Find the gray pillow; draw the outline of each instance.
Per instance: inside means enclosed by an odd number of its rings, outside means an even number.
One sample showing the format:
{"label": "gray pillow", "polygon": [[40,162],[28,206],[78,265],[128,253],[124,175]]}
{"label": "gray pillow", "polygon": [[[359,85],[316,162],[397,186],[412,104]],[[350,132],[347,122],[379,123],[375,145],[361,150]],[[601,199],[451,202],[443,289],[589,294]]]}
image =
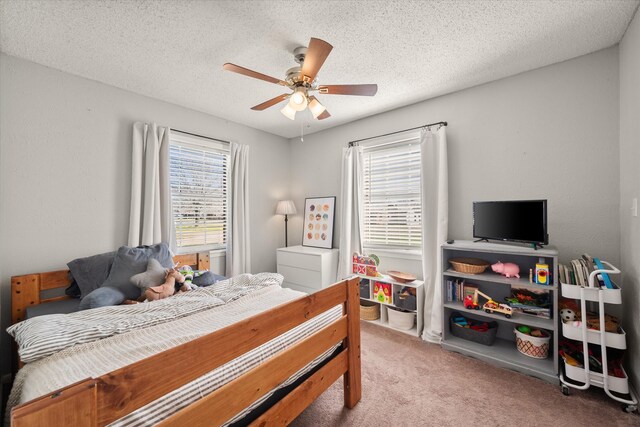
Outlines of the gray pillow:
{"label": "gray pillow", "polygon": [[197,286],[202,287],[210,286],[218,281],[226,279],[226,277],[215,274],[209,271],[207,271],[202,274],[198,276],[193,279],[192,283]]}
{"label": "gray pillow", "polygon": [[82,299],[79,306],[79,310],[82,310],[110,306],[119,305],[126,299],[126,295],[119,289],[108,286],[103,286],[93,291],[88,295]]}
{"label": "gray pillow", "polygon": [[69,262],[67,265],[72,275],[80,290],[80,298],[84,297],[94,290],[100,287],[109,275],[116,253],[117,252],[108,252],[88,257],[79,258]]}
{"label": "gray pillow", "polygon": [[168,268],[173,267],[173,260],[167,244],[162,243],[150,246],[142,246],[135,248],[124,246],[120,247],[116,253],[109,275],[101,286],[108,286],[119,289],[123,292],[127,299],[135,300],[141,296],[141,290],[130,281],[131,277],[146,270],[148,261],[151,258],[156,259],[163,267]]}
{"label": "gray pillow", "polygon": [[131,283],[132,283],[142,290],[146,289],[153,286],[157,286],[163,284],[165,280],[166,272],[165,268],[155,259],[152,258],[148,260],[146,271],[135,275],[130,278]]}

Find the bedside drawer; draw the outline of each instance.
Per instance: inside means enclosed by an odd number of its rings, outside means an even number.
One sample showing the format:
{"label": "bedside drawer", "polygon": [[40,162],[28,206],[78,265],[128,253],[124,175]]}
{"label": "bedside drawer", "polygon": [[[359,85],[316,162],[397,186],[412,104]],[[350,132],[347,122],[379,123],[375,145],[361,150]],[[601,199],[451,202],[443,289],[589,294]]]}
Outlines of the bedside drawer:
{"label": "bedside drawer", "polygon": [[320,255],[307,254],[282,251],[277,251],[277,264],[282,265],[316,271],[320,271],[322,258]]}
{"label": "bedside drawer", "polygon": [[283,265],[278,264],[278,273],[284,275],[284,281],[292,284],[299,285],[305,288],[308,288],[312,290],[318,290],[322,288],[321,272],[313,271],[300,268]]}

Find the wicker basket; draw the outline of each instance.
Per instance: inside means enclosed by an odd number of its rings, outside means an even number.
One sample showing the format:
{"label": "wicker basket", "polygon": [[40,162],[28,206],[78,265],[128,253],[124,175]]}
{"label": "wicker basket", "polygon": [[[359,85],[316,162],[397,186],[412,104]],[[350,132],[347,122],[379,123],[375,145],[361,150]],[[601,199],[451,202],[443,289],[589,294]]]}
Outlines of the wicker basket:
{"label": "wicker basket", "polygon": [[480,259],[474,258],[456,258],[448,260],[452,266],[455,271],[468,274],[478,274],[483,273],[490,264],[489,262]]}
{"label": "wicker basket", "polygon": [[360,301],[360,318],[363,320],[376,320],[380,318],[380,308],[379,304],[374,303],[365,301]]}

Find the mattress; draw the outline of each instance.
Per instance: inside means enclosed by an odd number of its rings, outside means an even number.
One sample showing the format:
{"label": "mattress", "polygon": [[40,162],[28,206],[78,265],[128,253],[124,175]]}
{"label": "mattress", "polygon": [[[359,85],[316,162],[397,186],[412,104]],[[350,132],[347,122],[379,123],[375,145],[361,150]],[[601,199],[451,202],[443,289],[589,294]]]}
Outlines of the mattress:
{"label": "mattress", "polygon": [[[303,296],[303,293],[272,284],[254,289],[246,286],[240,297],[225,299],[225,295],[220,295],[224,303],[171,321],[144,328],[139,328],[94,341],[77,344],[27,365],[18,372],[9,401],[8,408],[12,407],[89,377],[97,377],[172,347],[176,346]],[[287,348],[340,318],[343,307],[337,306],[255,349],[233,360],[190,383],[114,422],[112,426],[151,426],[262,363],[279,351]],[[326,359],[340,344],[339,342],[304,368],[227,422],[236,422],[272,395],[275,391],[292,383]],[[277,275],[281,284],[281,276]]]}

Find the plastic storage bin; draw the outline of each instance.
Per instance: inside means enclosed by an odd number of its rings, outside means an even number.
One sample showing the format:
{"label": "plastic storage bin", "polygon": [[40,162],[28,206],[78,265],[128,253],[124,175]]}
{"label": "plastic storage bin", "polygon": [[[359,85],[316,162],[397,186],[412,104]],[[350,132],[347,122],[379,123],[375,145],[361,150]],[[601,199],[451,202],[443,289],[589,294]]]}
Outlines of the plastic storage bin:
{"label": "plastic storage bin", "polygon": [[[603,302],[613,304],[621,304],[622,301],[620,288],[613,282],[613,289],[602,288]],[[581,294],[580,289],[583,287],[571,284],[561,283],[562,295],[563,297],[573,299],[581,299]],[[598,292],[602,289],[598,287],[584,287],[584,296],[586,301],[590,301],[599,302]]]}
{"label": "plastic storage bin", "polygon": [[[621,378],[610,375],[607,376],[607,381],[609,390],[624,394],[629,394],[628,378],[624,368],[622,370],[625,376]],[[569,379],[582,383],[586,383],[586,372],[584,368],[570,365],[563,361],[566,375]],[[604,383],[604,378],[601,373],[590,371],[589,373],[590,383],[599,387],[603,387]]]}
{"label": "plastic storage bin", "polygon": [[[609,347],[619,349],[626,349],[626,334],[622,328],[620,328],[620,333],[604,332],[605,336],[605,341],[606,347]],[[562,323],[562,328],[563,336],[570,339],[578,341],[582,341],[583,337],[582,332],[582,328],[565,323]],[[601,341],[600,336],[601,332],[598,330],[587,329],[587,339],[589,343],[600,345]]]}

